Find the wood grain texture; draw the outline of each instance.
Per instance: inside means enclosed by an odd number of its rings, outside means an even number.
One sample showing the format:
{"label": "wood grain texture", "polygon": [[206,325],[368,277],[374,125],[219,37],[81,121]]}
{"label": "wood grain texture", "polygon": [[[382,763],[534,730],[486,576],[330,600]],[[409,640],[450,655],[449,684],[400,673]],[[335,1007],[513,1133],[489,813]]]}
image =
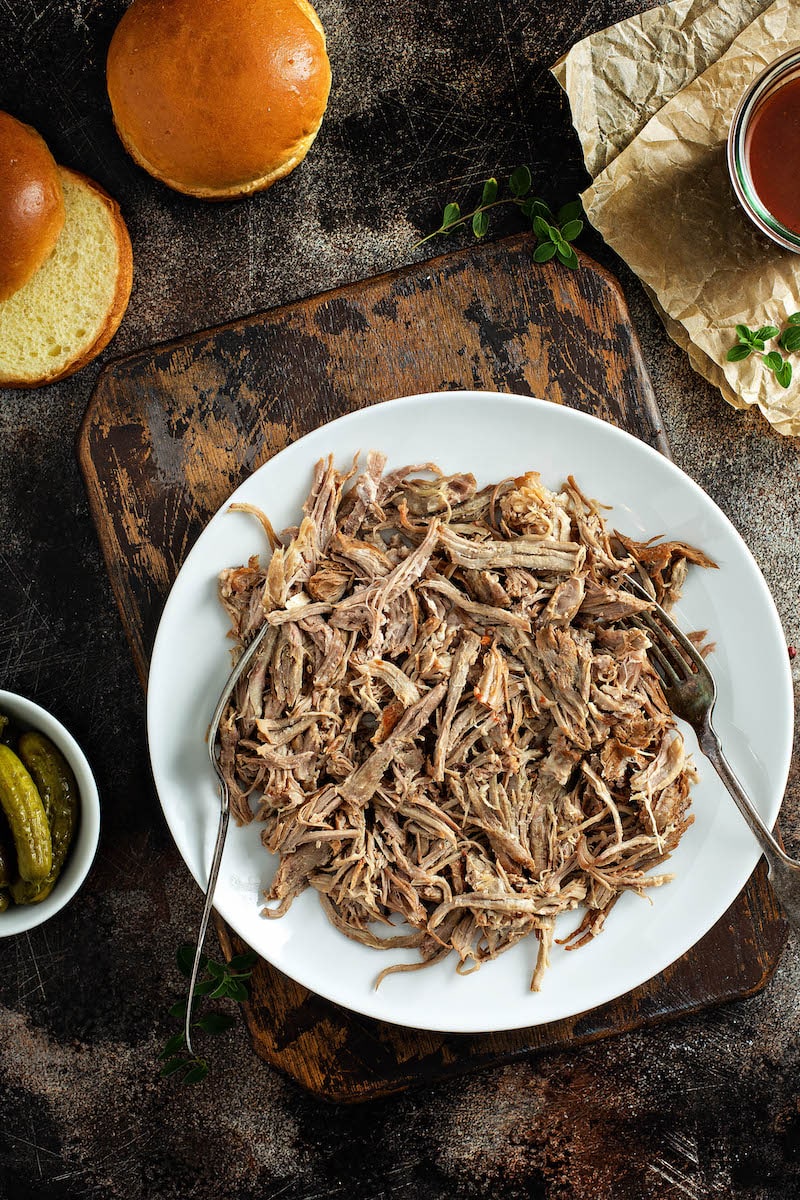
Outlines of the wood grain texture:
{"label": "wood grain texture", "polygon": [[[443,257],[113,362],[101,375],[80,431],[78,454],[107,566],[142,684],[164,599],[190,547],[208,520],[243,478],[292,441],[338,415],[400,395],[453,388],[479,388],[535,395],[601,416],[668,454],[654,396],[620,289],[608,273],[583,256],[578,272],[531,264],[532,239],[525,235]],[[318,1095],[341,1101],[359,1101],[540,1049],[583,1043],[752,993],[764,985],[776,964],[787,934],[761,868],[726,915],[693,950],[666,972],[611,1004],[570,1020],[501,1035],[447,1036],[401,1029],[347,1012],[302,988],[263,961],[257,966],[247,1018],[257,1052]],[[218,921],[222,949],[228,957],[243,945]]]}

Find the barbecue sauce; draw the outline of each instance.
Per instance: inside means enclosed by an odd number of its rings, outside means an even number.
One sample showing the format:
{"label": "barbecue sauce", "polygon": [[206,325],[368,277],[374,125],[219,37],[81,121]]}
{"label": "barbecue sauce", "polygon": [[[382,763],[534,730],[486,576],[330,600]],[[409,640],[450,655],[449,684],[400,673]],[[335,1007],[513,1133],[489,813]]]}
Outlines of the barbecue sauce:
{"label": "barbecue sauce", "polygon": [[753,186],[762,204],[772,216],[793,233],[800,235],[800,77],[789,81],[765,99],[753,116],[748,144],[748,159]]}

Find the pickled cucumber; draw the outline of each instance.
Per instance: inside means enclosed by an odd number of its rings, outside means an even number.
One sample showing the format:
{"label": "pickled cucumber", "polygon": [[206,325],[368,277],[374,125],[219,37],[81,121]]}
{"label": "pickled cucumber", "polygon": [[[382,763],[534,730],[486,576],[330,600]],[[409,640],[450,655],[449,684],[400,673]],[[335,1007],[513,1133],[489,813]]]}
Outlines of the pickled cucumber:
{"label": "pickled cucumber", "polygon": [[11,846],[11,837],[6,820],[0,809],[0,888],[7,886],[17,875],[16,864]]}
{"label": "pickled cucumber", "polygon": [[42,734],[31,731],[23,734],[19,739],[18,754],[31,776],[40,794],[51,835],[52,855],[51,870],[43,881],[37,883],[20,879],[10,889],[16,903],[32,903],[41,901],[50,893],[64,862],[76,829],[79,809],[79,794],[74,774],[60,751]]}
{"label": "pickled cucumber", "polygon": [[47,879],[52,868],[52,841],[43,803],[34,781],[23,763],[9,747],[0,744],[0,802],[10,827],[16,850],[18,872],[21,879],[33,883],[42,883]]}
{"label": "pickled cucumber", "polygon": [[4,892],[0,890],[0,913],[6,910],[9,906],[9,900],[8,895]]}
{"label": "pickled cucumber", "polygon": [[[0,806],[0,889],[6,888],[17,876],[17,867],[13,847],[13,841],[7,821],[3,811]],[[3,741],[8,729],[8,718],[0,713],[0,741]],[[0,903],[0,911],[3,911],[3,907]],[[6,906],[8,905],[8,899],[6,895]],[[0,897],[4,896],[1,889]]]}
{"label": "pickled cucumber", "polygon": [[19,732],[14,723],[9,717],[4,714],[0,713],[0,742],[13,748]]}
{"label": "pickled cucumber", "polygon": [[11,884],[10,889],[11,896],[15,903],[21,905],[39,903],[49,896],[56,881],[53,871],[43,883],[33,883],[18,878]]}

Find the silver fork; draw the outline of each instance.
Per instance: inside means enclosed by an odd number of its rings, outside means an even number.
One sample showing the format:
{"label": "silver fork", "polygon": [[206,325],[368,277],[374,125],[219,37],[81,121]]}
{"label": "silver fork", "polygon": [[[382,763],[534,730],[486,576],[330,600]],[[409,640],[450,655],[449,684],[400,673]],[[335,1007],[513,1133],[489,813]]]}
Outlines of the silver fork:
{"label": "silver fork", "polygon": [[271,626],[265,621],[232,670],[221,693],[213,714],[207,736],[207,748],[211,764],[218,780],[220,807],[219,824],[207,884],[204,904],[189,984],[184,1027],[186,1046],[189,1054],[193,1054],[191,1035],[191,1023],[195,999],[195,987],[222,857],[229,822],[230,808],[228,784],[220,768],[216,745],[219,726],[237,682],[251,664],[266,633]]}
{"label": "silver fork", "polygon": [[800,928],[800,862],[785,853],[753,805],[726,758],[712,723],[712,716],[717,694],[715,681],[701,654],[668,614],[636,580],[628,575],[625,582],[634,593],[650,602],[653,610],[640,612],[635,619],[651,637],[651,662],[661,678],[665,697],[675,715],[689,723],[696,732],[701,750],[716,770],[760,845],[769,868],[770,881],[791,925],[796,929]]}

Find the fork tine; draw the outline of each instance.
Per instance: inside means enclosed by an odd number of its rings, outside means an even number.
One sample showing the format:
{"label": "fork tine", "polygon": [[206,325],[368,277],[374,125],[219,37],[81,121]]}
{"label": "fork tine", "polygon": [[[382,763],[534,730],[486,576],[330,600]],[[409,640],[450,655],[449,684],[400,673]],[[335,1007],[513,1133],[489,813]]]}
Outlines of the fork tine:
{"label": "fork tine", "polygon": [[[659,645],[660,637],[655,642],[651,636],[649,652],[656,661],[655,665],[660,668],[659,672],[665,685],[674,687],[680,684],[683,680],[679,677],[672,664],[663,653]],[[646,625],[634,618],[631,623],[647,634],[654,631],[659,632],[654,622],[650,621]],[[645,613],[640,615],[644,617]]]}
{"label": "fork tine", "polygon": [[[635,593],[648,600],[660,620],[656,622],[650,613],[644,612],[640,614],[650,628],[661,637],[663,646],[671,646],[670,639],[665,636],[664,630],[659,625],[659,621],[672,636],[685,653],[691,662],[707,681],[713,683],[713,678],[702,656],[697,648],[683,632],[662,606],[657,603],[636,580],[626,575],[626,583],[630,584]],[[681,657],[675,653],[676,658]]]}
{"label": "fork tine", "polygon": [[654,606],[660,619],[685,652],[696,668],[710,678],[710,673],[704,660],[698,649],[662,607],[654,602]]}
{"label": "fork tine", "polygon": [[678,683],[694,676],[692,663],[688,661],[664,628],[648,613],[642,613],[642,619],[646,632],[650,634],[651,648],[658,651],[662,658],[667,658]]}

